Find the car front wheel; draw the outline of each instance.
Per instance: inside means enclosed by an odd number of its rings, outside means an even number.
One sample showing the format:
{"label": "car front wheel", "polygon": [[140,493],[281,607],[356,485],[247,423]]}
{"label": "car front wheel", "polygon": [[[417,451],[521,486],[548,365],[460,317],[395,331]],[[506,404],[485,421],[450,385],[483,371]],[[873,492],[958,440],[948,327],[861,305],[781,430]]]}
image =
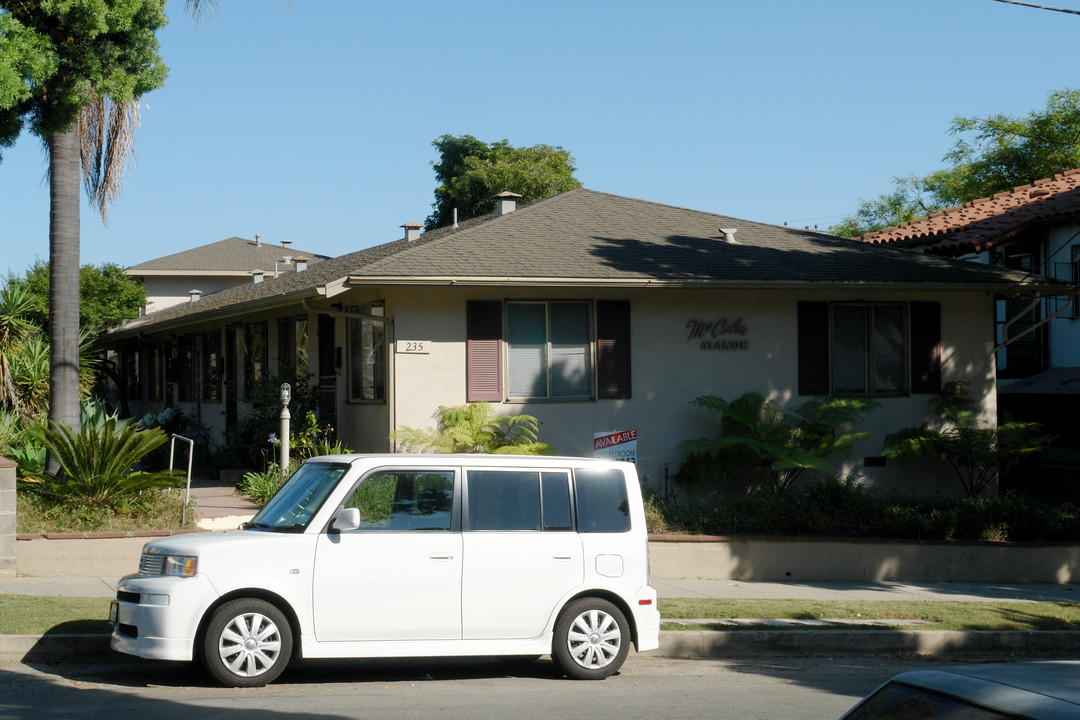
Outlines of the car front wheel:
{"label": "car front wheel", "polygon": [[603,679],[617,672],[628,655],[630,639],[629,626],[624,615],[614,604],[600,598],[583,598],[573,602],[564,609],[555,624],[552,657],[563,672],[576,679]]}
{"label": "car front wheel", "polygon": [[275,605],[261,599],[245,598],[231,601],[218,608],[211,617],[202,645],[201,657],[205,668],[222,684],[237,687],[255,687],[268,684],[279,676],[287,664],[292,652],[292,633],[287,619]]}

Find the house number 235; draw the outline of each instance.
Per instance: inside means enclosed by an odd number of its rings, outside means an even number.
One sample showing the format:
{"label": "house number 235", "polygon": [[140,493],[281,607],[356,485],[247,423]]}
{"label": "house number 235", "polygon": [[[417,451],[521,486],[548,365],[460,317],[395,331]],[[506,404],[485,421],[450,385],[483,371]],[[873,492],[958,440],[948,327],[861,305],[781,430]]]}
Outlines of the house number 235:
{"label": "house number 235", "polygon": [[418,341],[398,340],[396,349],[398,353],[411,354],[428,354],[428,341]]}

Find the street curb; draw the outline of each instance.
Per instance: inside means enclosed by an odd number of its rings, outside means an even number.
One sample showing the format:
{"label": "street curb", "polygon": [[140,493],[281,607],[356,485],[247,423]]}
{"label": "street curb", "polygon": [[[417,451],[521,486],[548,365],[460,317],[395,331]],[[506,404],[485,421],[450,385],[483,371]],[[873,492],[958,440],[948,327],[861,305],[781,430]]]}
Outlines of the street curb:
{"label": "street curb", "polygon": [[[1074,654],[1080,645],[1080,631],[904,631],[882,630],[790,630],[689,631],[665,631],[660,633],[660,647],[644,655],[679,658],[731,657],[773,655],[832,655],[869,656],[907,654],[960,656],[1002,653],[1019,654]],[[0,661],[29,662],[64,662],[81,664],[130,661],[131,657],[110,650],[108,634],[57,634],[53,635],[0,635]]]}

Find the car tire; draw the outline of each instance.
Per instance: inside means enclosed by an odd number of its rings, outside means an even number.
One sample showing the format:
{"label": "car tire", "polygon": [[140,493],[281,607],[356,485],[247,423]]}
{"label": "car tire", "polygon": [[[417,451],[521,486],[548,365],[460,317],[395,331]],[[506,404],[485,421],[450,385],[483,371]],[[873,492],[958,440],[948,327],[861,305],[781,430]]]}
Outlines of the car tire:
{"label": "car tire", "polygon": [[252,598],[242,598],[225,603],[214,612],[210,619],[202,644],[201,660],[208,672],[222,684],[235,687],[258,687],[270,683],[280,675],[291,657],[293,641],[291,628],[285,615],[273,604],[264,600]]}
{"label": "car tire", "polygon": [[627,656],[631,640],[628,623],[623,613],[611,602],[598,598],[582,598],[571,603],[563,610],[555,624],[553,641],[552,658],[560,669],[571,678],[586,680],[599,680],[608,677],[618,671]]}

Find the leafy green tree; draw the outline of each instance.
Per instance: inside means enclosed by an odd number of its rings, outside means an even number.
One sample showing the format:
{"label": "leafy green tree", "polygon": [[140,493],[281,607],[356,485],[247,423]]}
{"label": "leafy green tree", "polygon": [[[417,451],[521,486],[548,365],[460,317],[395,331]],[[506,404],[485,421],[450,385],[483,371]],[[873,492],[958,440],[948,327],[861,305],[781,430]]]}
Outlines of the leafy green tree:
{"label": "leafy green tree", "polygon": [[878,407],[877,403],[861,398],[818,398],[785,411],[781,404],[749,391],[732,402],[710,395],[697,397],[691,405],[722,414],[720,437],[686,440],[679,447],[689,461],[680,471],[680,480],[691,486],[712,485],[722,490],[728,477],[749,483],[750,490],[781,495],[808,469],[836,473],[828,458],[843,455],[870,433],[851,431],[850,426]]}
{"label": "leafy green tree", "polygon": [[[100,332],[138,317],[146,299],[146,287],[124,273],[124,268],[112,263],[105,263],[99,266],[85,264],[80,270],[80,302],[79,307],[81,327]],[[50,276],[48,263],[39,260],[21,277],[9,277],[8,284],[23,287],[29,292],[32,305],[30,319],[40,327],[47,327],[48,323]]]}
{"label": "leafy green tree", "polygon": [[437,412],[437,427],[432,430],[422,430],[406,427],[390,436],[400,452],[479,453],[538,455],[554,455],[554,447],[538,440],[538,420],[531,415],[497,416],[489,404],[482,401],[460,406],[449,407],[441,406]]}
{"label": "leafy green tree", "polygon": [[[99,182],[119,175],[99,170],[118,158],[121,168],[132,138],[130,106],[142,95],[164,84],[168,70],[159,56],[156,31],[166,24],[165,0],[1,0],[0,5],[0,44],[6,52],[0,54],[0,88],[0,147],[12,145],[27,121],[31,132],[44,140],[48,152],[50,187],[50,418],[71,428],[78,423],[79,373],[79,231],[80,169],[87,168],[86,183],[92,199],[103,193],[106,200],[114,196]],[[92,124],[82,117],[85,109],[101,109]]]}
{"label": "leafy green tree", "polygon": [[955,117],[950,124],[949,134],[956,137],[953,147],[944,157],[947,167],[921,177],[894,178],[894,190],[875,199],[860,201],[857,211],[830,229],[832,233],[845,237],[853,237],[911,220],[950,207],[956,206],[1066,171],[1080,167],[1080,90],[1059,90],[1050,94],[1045,108],[1033,111],[1023,118],[1000,114],[984,118]]}
{"label": "leafy green tree", "polygon": [[435,191],[434,211],[425,222],[428,230],[452,223],[454,209],[458,210],[458,219],[463,220],[487,214],[493,209],[493,196],[500,192],[510,191],[521,195],[524,203],[580,187],[581,183],[574,176],[575,160],[566,149],[545,145],[515,148],[505,139],[489,144],[468,135],[457,136],[443,135],[431,143],[438,149],[440,158],[433,166],[439,184]]}
{"label": "leafy green tree", "polygon": [[886,437],[884,452],[885,457],[896,460],[908,460],[928,455],[937,455],[948,464],[968,497],[977,499],[1002,475],[1015,467],[1024,459],[1038,454],[1052,438],[1043,434],[1040,423],[1016,422],[987,426],[981,424],[978,409],[967,393],[967,382],[950,382],[944,387],[941,393],[929,401],[934,417],[919,427],[903,429]]}

